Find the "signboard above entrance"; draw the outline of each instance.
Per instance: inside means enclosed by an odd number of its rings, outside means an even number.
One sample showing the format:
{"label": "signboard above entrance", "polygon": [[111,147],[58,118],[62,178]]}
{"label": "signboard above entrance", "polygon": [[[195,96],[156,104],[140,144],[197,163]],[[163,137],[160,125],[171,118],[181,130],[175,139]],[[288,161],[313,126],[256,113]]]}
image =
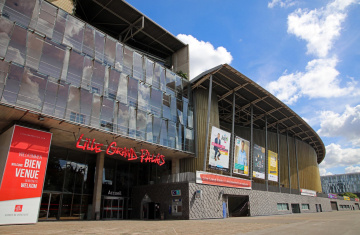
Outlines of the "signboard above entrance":
{"label": "signboard above entrance", "polygon": [[[77,148],[84,150],[93,151],[97,153],[104,151],[109,155],[113,155],[116,154],[122,156],[128,160],[136,160],[139,158],[133,148],[128,148],[124,147],[124,148],[117,147],[116,141],[109,144],[106,150],[102,150],[101,147],[105,145],[104,144],[96,143],[94,138],[92,140],[88,138],[83,139],[84,134],[82,134],[78,139],[76,145]],[[145,163],[149,162],[150,163],[155,163],[161,166],[165,164],[165,157],[159,153],[155,155],[156,154],[151,155],[149,151],[146,149],[140,149],[141,153],[140,160],[141,163],[145,162]],[[83,146],[80,142],[84,142]]]}

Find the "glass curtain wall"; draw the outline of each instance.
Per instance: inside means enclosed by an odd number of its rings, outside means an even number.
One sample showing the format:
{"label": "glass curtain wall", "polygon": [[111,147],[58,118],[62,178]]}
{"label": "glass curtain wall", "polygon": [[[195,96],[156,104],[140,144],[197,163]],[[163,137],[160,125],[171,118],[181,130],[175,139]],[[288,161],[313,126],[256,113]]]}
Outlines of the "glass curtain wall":
{"label": "glass curtain wall", "polygon": [[171,148],[193,152],[193,111],[189,81],[178,76],[173,72],[132,49],[124,46],[119,42],[88,24],[42,0],[31,0],[27,1],[5,0],[0,18],[0,58],[0,88],[1,102],[21,107],[51,116],[138,139],[158,144]]}

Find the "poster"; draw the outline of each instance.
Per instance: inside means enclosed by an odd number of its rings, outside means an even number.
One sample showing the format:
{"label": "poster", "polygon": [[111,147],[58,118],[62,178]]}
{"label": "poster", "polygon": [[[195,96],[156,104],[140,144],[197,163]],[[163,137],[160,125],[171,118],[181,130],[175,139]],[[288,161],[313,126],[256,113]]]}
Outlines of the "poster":
{"label": "poster", "polygon": [[234,166],[233,173],[238,174],[249,176],[249,157],[250,151],[249,153],[250,146],[250,142],[246,140],[239,137],[235,137],[234,154]]}
{"label": "poster", "polygon": [[2,141],[2,149],[7,149],[1,155],[2,160],[6,161],[4,169],[0,169],[3,173],[0,186],[0,224],[28,224],[37,222],[40,203],[47,164],[52,134],[47,132],[32,129],[15,125],[3,134],[9,139],[11,139],[9,147],[9,141],[6,147]]}
{"label": "poster", "polygon": [[200,171],[196,171],[196,183],[200,184],[204,184],[220,186],[226,187],[237,188],[247,189],[251,189],[252,181],[235,177],[233,177],[222,175],[211,173]]}
{"label": "poster", "polygon": [[300,189],[301,195],[307,196],[311,196],[316,197],[317,195],[316,191],[305,189]]}
{"label": "poster", "polygon": [[253,177],[259,178],[261,179],[265,179],[265,148],[262,147],[255,144],[254,145],[253,164]]}
{"label": "poster", "polygon": [[212,128],[210,140],[209,161],[209,168],[214,169],[225,171],[229,171],[229,157],[230,137],[230,133],[224,131],[220,129],[213,126]]}
{"label": "poster", "polygon": [[268,180],[277,182],[278,180],[278,154],[269,150],[268,151]]}

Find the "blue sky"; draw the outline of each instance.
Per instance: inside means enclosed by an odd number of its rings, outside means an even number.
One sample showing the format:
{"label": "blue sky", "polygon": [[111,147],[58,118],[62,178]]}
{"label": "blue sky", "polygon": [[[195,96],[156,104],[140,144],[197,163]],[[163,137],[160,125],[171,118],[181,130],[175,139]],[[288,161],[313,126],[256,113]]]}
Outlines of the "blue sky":
{"label": "blue sky", "polygon": [[190,45],[190,78],[194,77],[201,72],[226,62],[271,92],[284,102],[308,122],[321,137],[326,147],[327,155],[319,167],[321,175],[360,172],[360,93],[359,89],[360,71],[360,0],[319,0],[315,1],[275,0],[254,0],[250,1],[228,0],[156,0],[152,1],[134,0],[126,0],[131,4],[181,40]]}

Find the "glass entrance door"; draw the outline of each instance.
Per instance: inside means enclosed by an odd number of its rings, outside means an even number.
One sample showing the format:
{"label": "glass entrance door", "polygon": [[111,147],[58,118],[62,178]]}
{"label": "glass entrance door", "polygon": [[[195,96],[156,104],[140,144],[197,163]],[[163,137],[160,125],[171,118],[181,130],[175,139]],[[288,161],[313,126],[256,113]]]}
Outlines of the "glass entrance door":
{"label": "glass entrance door", "polygon": [[102,217],[104,219],[123,219],[123,218],[124,198],[114,197],[105,197],[103,198]]}
{"label": "glass entrance door", "polygon": [[39,214],[39,220],[56,220],[58,216],[60,199],[60,194],[58,193],[43,193],[41,203]]}

